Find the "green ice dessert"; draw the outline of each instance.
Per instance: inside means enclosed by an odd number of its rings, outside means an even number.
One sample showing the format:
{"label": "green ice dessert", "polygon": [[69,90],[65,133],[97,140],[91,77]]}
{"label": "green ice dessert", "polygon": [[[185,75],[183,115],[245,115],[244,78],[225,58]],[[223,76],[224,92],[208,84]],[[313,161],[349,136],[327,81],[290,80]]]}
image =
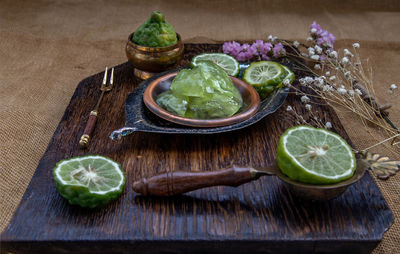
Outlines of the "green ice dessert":
{"label": "green ice dessert", "polygon": [[163,108],[172,113],[183,117],[201,119],[212,119],[229,117],[233,115],[241,108],[243,101],[238,89],[234,85],[232,81],[223,69],[217,65],[209,61],[198,61],[197,66],[190,70],[187,69],[180,71],[171,84],[170,90],[162,93],[156,98],[156,103]]}
{"label": "green ice dessert", "polygon": [[142,46],[153,47],[165,47],[177,43],[177,36],[172,25],[168,23],[165,19],[164,15],[158,11],[154,11],[149,19],[144,22],[135,32],[132,38],[132,41],[137,44]]}

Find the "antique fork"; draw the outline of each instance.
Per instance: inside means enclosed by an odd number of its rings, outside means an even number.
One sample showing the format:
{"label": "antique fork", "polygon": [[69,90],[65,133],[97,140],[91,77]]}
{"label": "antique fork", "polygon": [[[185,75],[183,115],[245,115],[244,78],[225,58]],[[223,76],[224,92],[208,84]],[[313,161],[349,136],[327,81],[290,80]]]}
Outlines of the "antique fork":
{"label": "antique fork", "polygon": [[98,113],[98,109],[102,99],[105,93],[109,91],[113,88],[113,83],[114,69],[113,67],[111,73],[110,78],[109,85],[107,85],[107,77],[108,67],[106,67],[103,79],[103,82],[100,88],[102,92],[98,101],[94,109],[90,113],[88,121],[84,130],[84,132],[79,141],[80,146],[84,148],[87,147],[90,141],[92,132],[93,132],[97,118]]}

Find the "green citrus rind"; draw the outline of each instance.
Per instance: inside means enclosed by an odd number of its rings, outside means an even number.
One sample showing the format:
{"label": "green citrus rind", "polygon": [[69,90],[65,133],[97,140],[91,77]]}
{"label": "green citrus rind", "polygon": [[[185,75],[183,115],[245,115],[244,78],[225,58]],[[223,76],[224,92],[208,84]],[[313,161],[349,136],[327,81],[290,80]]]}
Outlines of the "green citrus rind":
{"label": "green citrus rind", "polygon": [[[279,84],[281,84],[286,77],[288,73],[283,67],[283,66],[278,63],[270,61],[257,61],[259,62],[254,62],[249,65],[245,70],[243,74],[243,80],[254,87],[259,94],[261,99],[265,99]],[[265,73],[272,72],[274,76],[268,77],[262,77],[255,80],[256,73],[254,73],[257,68],[259,72],[259,70],[263,68],[269,68]]]}
{"label": "green citrus rind", "polygon": [[[107,204],[113,200],[117,199],[122,193],[124,187],[126,183],[126,178],[123,172],[119,163],[114,161],[109,158],[103,156],[97,155],[88,155],[86,156],[75,157],[59,161],[53,170],[53,176],[55,183],[56,188],[60,195],[66,199],[67,199],[70,204],[74,205],[78,205],[82,207],[94,208],[102,206]],[[83,184],[78,182],[74,179],[70,181],[66,180],[62,175],[61,166],[64,166],[69,163],[75,162],[86,159],[103,160],[110,164],[114,166],[115,172],[119,178],[117,185],[111,187],[108,191],[94,191],[89,188]]]}
{"label": "green citrus rind", "polygon": [[[352,177],[356,168],[356,158],[350,146],[346,142],[346,141],[337,134],[326,130],[307,126],[296,126],[286,130],[281,136],[277,148],[277,162],[280,169],[283,173],[293,180],[304,183],[313,184],[331,184],[343,181]],[[335,150],[342,149],[344,153],[333,156],[332,155],[328,156],[329,162],[326,161],[325,167],[321,164],[322,166],[311,169],[309,168],[299,161],[298,157],[294,156],[290,151],[288,141],[289,137],[296,131],[302,131],[304,130],[308,130],[312,132],[319,132],[319,134],[316,133],[311,135],[308,139],[304,138],[303,140],[297,139],[301,147],[304,142],[304,146],[309,145],[320,145],[324,143],[329,145],[332,144],[332,140],[336,140],[340,145]],[[316,140],[315,135],[319,136],[323,132],[327,138],[321,144],[320,140]],[[332,166],[337,172],[334,171],[331,175],[325,174]],[[342,169],[340,165],[344,163],[348,164]]]}
{"label": "green citrus rind", "polygon": [[212,61],[223,69],[224,69],[227,74],[231,76],[236,76],[238,75],[240,71],[239,62],[233,57],[229,55],[222,53],[205,53],[194,56],[192,59],[190,65],[192,68],[196,66],[198,61]]}
{"label": "green citrus rind", "polygon": [[293,72],[287,67],[283,65],[281,65],[285,70],[287,73],[286,77],[283,80],[277,87],[280,88],[278,87],[282,87],[284,86],[284,82],[285,80],[289,80],[289,84],[293,83],[295,79],[295,76]]}

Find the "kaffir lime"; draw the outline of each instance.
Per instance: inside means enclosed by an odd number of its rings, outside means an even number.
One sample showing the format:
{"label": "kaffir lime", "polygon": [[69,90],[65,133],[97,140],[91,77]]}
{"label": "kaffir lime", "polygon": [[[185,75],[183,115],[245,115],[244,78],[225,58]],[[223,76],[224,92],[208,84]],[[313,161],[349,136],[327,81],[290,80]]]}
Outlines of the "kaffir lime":
{"label": "kaffir lime", "polygon": [[121,194],[125,185],[126,178],[121,168],[120,164],[106,157],[95,155],[87,155],[89,156],[76,157],[63,160],[57,163],[53,171],[53,175],[58,192],[72,204],[92,208],[106,204],[112,200],[118,198]]}
{"label": "kaffir lime", "polygon": [[239,62],[234,58],[233,57],[226,54],[220,53],[205,53],[197,55],[196,56],[192,58],[191,65],[191,67],[195,67],[199,61],[203,61],[205,60],[214,62],[216,64],[226,71],[226,73],[231,76],[236,76],[238,75],[240,70],[239,66]]}
{"label": "kaffir lime", "polygon": [[278,165],[282,172],[292,179],[300,182],[314,184],[325,184],[336,183],[348,179],[353,175],[356,168],[356,161],[355,156],[350,146],[339,135],[324,129],[320,129],[307,126],[298,126],[287,129],[281,136],[278,144],[277,153],[277,159]]}

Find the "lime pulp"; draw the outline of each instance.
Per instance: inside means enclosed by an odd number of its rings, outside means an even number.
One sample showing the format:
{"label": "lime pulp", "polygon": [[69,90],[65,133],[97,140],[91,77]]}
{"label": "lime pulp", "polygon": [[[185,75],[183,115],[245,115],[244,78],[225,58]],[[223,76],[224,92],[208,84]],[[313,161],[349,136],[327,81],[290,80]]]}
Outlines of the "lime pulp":
{"label": "lime pulp", "polygon": [[233,57],[226,54],[220,53],[202,53],[204,54],[195,55],[197,56],[193,57],[191,63],[191,67],[195,67],[199,61],[212,61],[223,69],[224,69],[227,74],[231,76],[236,76],[238,75],[240,70],[239,66],[239,62],[234,58]]}
{"label": "lime pulp", "polygon": [[277,85],[282,82],[282,80],[286,77],[286,73],[283,67],[278,63],[270,61],[261,61],[255,62],[250,64],[248,68],[244,71],[243,80],[247,82],[248,84],[253,85]]}

